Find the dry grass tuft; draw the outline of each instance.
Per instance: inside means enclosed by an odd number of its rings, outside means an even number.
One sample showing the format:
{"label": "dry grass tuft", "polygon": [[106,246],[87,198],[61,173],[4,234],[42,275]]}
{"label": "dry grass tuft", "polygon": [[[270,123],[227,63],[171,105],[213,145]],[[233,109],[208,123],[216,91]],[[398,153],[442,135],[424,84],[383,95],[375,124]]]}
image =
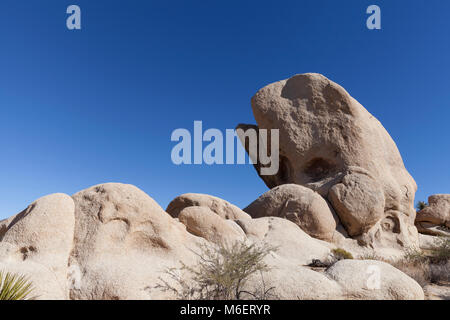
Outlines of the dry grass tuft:
{"label": "dry grass tuft", "polygon": [[391,261],[375,255],[375,254],[360,256],[359,259],[366,260],[377,260],[389,263],[415,280],[423,287],[427,286],[431,283],[450,282],[450,238],[446,237],[441,237],[436,240],[433,249],[426,251],[415,249],[408,249],[402,259],[395,261]]}

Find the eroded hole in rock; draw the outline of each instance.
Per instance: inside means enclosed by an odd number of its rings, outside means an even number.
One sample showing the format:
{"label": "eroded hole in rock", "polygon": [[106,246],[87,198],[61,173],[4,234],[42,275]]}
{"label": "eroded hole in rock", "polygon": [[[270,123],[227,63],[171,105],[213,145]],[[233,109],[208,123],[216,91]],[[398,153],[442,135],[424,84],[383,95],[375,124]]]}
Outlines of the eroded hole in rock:
{"label": "eroded hole in rock", "polygon": [[22,255],[22,259],[25,260],[27,259],[30,254],[36,251],[36,248],[32,246],[28,247],[24,247],[20,248],[20,252]]}
{"label": "eroded hole in rock", "polygon": [[335,170],[335,164],[330,161],[326,160],[322,158],[314,158],[306,164],[304,172],[310,177],[312,181],[318,181],[326,177]]}
{"label": "eroded hole in rock", "polygon": [[291,175],[291,169],[289,160],[285,157],[284,156],[280,156],[280,159],[278,176],[280,184],[285,184],[289,182],[289,179]]}
{"label": "eroded hole in rock", "polygon": [[389,216],[383,221],[381,225],[384,231],[391,232],[398,234],[400,233],[400,222],[398,218],[396,217]]}

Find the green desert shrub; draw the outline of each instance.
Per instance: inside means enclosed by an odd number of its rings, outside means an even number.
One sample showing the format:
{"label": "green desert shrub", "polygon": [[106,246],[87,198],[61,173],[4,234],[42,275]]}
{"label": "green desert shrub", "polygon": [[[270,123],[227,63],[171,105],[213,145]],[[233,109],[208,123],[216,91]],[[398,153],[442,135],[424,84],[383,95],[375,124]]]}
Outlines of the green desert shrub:
{"label": "green desert shrub", "polygon": [[[205,245],[200,248],[200,252],[195,252],[198,257],[198,263],[192,266],[188,266],[184,264],[179,268],[174,268],[166,270],[166,280],[160,277],[159,279],[161,283],[156,286],[164,291],[171,291],[178,299],[213,300],[240,300],[245,296],[248,298],[261,300],[272,299],[276,296],[270,294],[274,287],[266,288],[264,280],[263,273],[271,269],[263,260],[275,248],[267,246],[258,246],[254,244],[250,245],[242,242],[238,242],[233,245],[229,246],[222,245],[216,246]],[[260,276],[261,280],[260,284],[257,288],[247,289],[246,285],[252,276]]]}
{"label": "green desert shrub", "polygon": [[349,252],[341,248],[335,248],[337,249],[333,249],[332,252],[334,256],[337,260],[349,259],[353,259],[353,255]]}
{"label": "green desert shrub", "polygon": [[31,295],[33,291],[33,285],[31,281],[25,276],[12,273],[8,272],[0,271],[0,300],[25,300],[32,299]]}
{"label": "green desert shrub", "polygon": [[417,212],[418,211],[420,211],[427,207],[429,205],[426,202],[422,201],[418,201],[416,205]]}

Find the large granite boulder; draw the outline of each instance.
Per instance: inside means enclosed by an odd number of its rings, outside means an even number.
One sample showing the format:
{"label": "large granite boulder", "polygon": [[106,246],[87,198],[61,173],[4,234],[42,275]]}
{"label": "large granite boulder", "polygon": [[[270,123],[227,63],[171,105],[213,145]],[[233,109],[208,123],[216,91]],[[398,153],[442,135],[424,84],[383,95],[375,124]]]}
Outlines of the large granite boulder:
{"label": "large granite boulder", "polygon": [[[259,90],[252,100],[252,109],[259,129],[279,129],[279,172],[274,175],[261,177],[270,189],[283,184],[298,184],[316,191],[331,203],[341,222],[352,237],[357,238],[360,244],[373,247],[409,247],[418,245],[418,233],[414,223],[416,213],[414,209],[414,198],[417,187],[415,182],[406,169],[395,143],[379,121],[341,87],[320,74],[300,74],[288,79],[271,84]],[[249,125],[239,125],[238,128],[247,129]],[[255,167],[260,170],[261,164],[256,162]],[[248,150],[248,142],[242,143]]]}
{"label": "large granite boulder", "polygon": [[75,204],[75,234],[72,252],[69,261],[69,268],[73,270],[71,294],[71,299],[146,299],[167,298],[166,294],[153,286],[166,268],[175,266],[180,261],[187,263],[193,263],[196,258],[192,251],[202,239],[197,237],[186,231],[185,226],[174,219],[159,206],[154,200],[135,186],[115,183],[95,186],[79,192],[73,196]]}

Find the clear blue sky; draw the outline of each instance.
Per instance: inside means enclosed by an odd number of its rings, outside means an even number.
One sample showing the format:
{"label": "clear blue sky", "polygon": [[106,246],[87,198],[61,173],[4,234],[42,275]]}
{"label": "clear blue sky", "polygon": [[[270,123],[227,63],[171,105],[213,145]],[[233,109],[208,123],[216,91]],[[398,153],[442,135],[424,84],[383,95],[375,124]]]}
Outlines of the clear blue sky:
{"label": "clear blue sky", "polygon": [[[251,166],[174,166],[169,155],[175,143],[170,141],[171,132],[177,128],[192,128],[194,120],[202,120],[205,128],[234,128],[237,123],[254,123],[249,100],[259,88],[298,73],[319,72],[342,85],[383,123],[399,147],[407,168],[419,185],[417,201],[435,193],[450,193],[450,2],[444,0],[384,1],[378,0],[212,1],[156,1],[44,0],[39,1],[3,0],[0,5],[0,218],[17,213],[38,197],[57,192],[71,194],[93,185],[105,182],[125,182],[140,187],[164,207],[177,195],[188,192],[209,193],[243,207],[267,190]],[[382,31],[370,31],[365,27],[366,9],[372,3],[382,8]],[[80,5],[82,12],[82,31],[66,30],[66,7],[71,4]]]}

